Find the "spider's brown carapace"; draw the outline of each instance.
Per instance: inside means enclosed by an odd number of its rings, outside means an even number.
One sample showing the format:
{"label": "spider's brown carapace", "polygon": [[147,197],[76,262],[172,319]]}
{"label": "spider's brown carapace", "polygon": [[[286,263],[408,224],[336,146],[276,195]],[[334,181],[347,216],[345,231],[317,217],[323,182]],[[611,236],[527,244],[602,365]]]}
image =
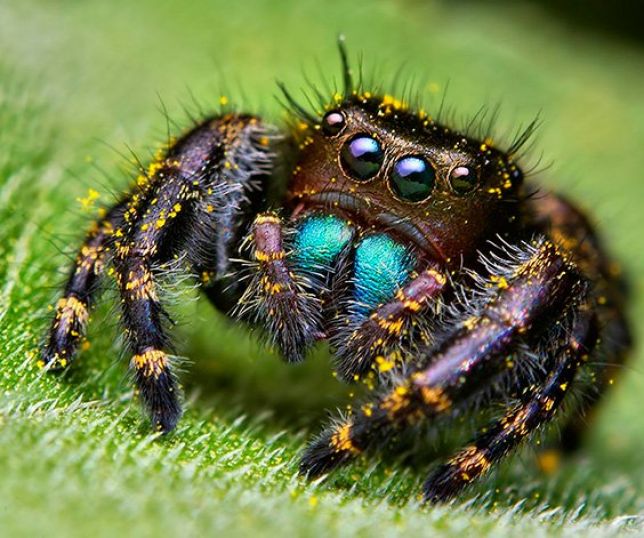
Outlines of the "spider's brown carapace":
{"label": "spider's brown carapace", "polygon": [[[154,269],[182,259],[215,305],[263,329],[288,361],[300,361],[315,341],[329,339],[339,375],[348,382],[368,378],[383,387],[324,432],[304,453],[300,472],[312,477],[345,463],[414,424],[432,422],[503,403],[506,411],[426,480],[425,499],[439,502],[455,495],[555,416],[572,388],[585,392],[563,425],[561,440],[566,449],[578,445],[583,415],[590,412],[631,345],[624,313],[626,292],[616,264],[608,258],[586,218],[568,201],[527,184],[516,159],[533,126],[504,150],[487,138],[458,132],[391,95],[369,91],[353,81],[342,43],[344,89],[316,112],[303,108],[284,90],[293,117],[284,133],[252,115],[231,113],[205,118],[178,139],[137,178],[130,191],[93,226],[80,249],[56,311],[40,360],[50,370],[68,366],[83,339],[98,280],[109,265],[113,270],[121,297],[122,323],[132,354],[130,365],[140,397],[156,429],[167,432],[174,428],[181,414],[180,391],[173,371],[166,313],[159,299]],[[290,163],[288,187],[276,205],[277,162]]]}

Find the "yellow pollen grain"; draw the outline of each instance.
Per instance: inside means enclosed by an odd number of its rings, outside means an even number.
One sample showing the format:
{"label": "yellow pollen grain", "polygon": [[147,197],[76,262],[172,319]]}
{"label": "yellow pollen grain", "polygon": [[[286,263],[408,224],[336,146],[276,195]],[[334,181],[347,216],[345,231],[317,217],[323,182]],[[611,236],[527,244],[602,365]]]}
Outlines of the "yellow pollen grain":
{"label": "yellow pollen grain", "polygon": [[384,356],[378,356],[375,360],[378,371],[382,373],[392,370],[395,366],[394,362],[386,359]]}
{"label": "yellow pollen grain", "polygon": [[541,453],[537,457],[537,464],[540,470],[545,474],[550,475],[557,471],[560,465],[561,461],[561,454],[558,450],[552,449],[551,450],[547,450]]}
{"label": "yellow pollen grain", "polygon": [[90,188],[88,191],[87,196],[83,198],[77,198],[77,200],[80,204],[83,210],[89,210],[93,208],[94,202],[100,198],[100,193],[94,189]]}
{"label": "yellow pollen grain", "polygon": [[509,286],[507,279],[503,276],[496,275],[492,275],[491,274],[490,279],[499,289],[507,289]]}
{"label": "yellow pollen grain", "polygon": [[388,332],[392,334],[401,334],[404,322],[403,318],[391,321],[380,318],[378,318],[377,322],[380,327],[384,329]]}
{"label": "yellow pollen grain", "polygon": [[280,293],[284,290],[284,286],[282,284],[278,283],[274,283],[266,282],[264,289],[270,295],[275,295]]}
{"label": "yellow pollen grain", "polygon": [[268,252],[260,250],[255,250],[255,257],[256,261],[263,262],[269,262],[279,260],[285,259],[285,251],[281,250],[272,252]]}
{"label": "yellow pollen grain", "polygon": [[381,404],[381,408],[386,411],[389,415],[391,417],[400,411],[406,409],[409,404],[409,395],[408,397],[409,389],[405,386],[398,386],[384,398]]}
{"label": "yellow pollen grain", "polygon": [[440,413],[450,408],[452,403],[450,398],[445,394],[443,390],[437,387],[421,387],[420,392],[424,403]]}
{"label": "yellow pollen grain", "polygon": [[481,319],[476,316],[472,316],[463,321],[463,327],[467,329],[468,330],[472,330],[477,324],[480,320]]}
{"label": "yellow pollen grain", "polygon": [[447,280],[445,276],[445,275],[434,269],[427,269],[427,274],[431,276],[436,282],[442,286],[446,284]]}
{"label": "yellow pollen grain", "polygon": [[148,167],[146,175],[149,178],[153,177],[163,168],[164,164],[161,159],[161,155],[160,151],[157,155],[157,160],[153,161]]}
{"label": "yellow pollen grain", "polygon": [[407,108],[407,104],[403,101],[398,99],[391,95],[385,94],[382,99],[381,104],[382,107],[389,107],[395,110],[403,110]]}
{"label": "yellow pollen grain", "polygon": [[255,222],[256,225],[271,223],[274,224],[280,224],[280,219],[275,215],[270,214],[266,215],[260,215],[256,217]]}

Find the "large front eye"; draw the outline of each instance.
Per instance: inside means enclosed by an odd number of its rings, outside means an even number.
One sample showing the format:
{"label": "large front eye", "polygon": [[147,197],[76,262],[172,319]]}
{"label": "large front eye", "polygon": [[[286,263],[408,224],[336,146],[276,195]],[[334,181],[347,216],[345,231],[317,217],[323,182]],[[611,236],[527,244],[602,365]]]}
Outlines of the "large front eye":
{"label": "large front eye", "polygon": [[374,138],[364,134],[360,134],[355,136],[345,143],[341,150],[341,162],[345,172],[353,178],[362,181],[368,180],[377,174],[383,162],[384,154],[381,144]]}
{"label": "large front eye", "polygon": [[414,202],[418,202],[427,199],[434,188],[436,177],[435,171],[431,165],[424,159],[420,157],[411,156],[402,158],[395,163],[390,180],[391,188],[395,195],[404,200]]}

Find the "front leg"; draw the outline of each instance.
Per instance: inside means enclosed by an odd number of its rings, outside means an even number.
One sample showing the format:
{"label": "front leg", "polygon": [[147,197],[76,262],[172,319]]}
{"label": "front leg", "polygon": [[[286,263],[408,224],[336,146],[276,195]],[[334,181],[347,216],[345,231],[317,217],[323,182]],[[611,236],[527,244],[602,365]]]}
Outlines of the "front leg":
{"label": "front leg", "polygon": [[433,419],[466,404],[469,398],[490,387],[498,376],[516,366],[509,359],[520,341],[537,342],[549,320],[560,315],[575,303],[575,295],[584,290],[577,272],[567,263],[553,243],[543,240],[528,248],[502,275],[493,275],[484,286],[488,299],[469,313],[452,334],[443,341],[434,352],[425,357],[426,366],[414,371],[386,394],[360,407],[351,417],[328,430],[308,448],[301,462],[301,472],[312,477],[346,463],[364,450],[377,444],[399,429],[416,423],[421,419]]}
{"label": "front leg", "polygon": [[153,273],[153,267],[185,256],[193,268],[213,267],[213,278],[219,279],[228,268],[226,240],[231,241],[237,236],[236,221],[222,227],[222,214],[234,207],[240,214],[254,183],[266,177],[272,157],[266,137],[267,129],[254,117],[229,115],[219,119],[211,120],[198,127],[172,147],[156,171],[156,185],[143,200],[133,199],[125,242],[116,243],[115,266],[122,299],[123,322],[133,354],[131,366],[138,391],[155,427],[164,432],[174,429],[181,413],[179,386],[173,370],[170,354],[170,339],[164,327],[169,319],[160,301]]}
{"label": "front leg", "polygon": [[275,157],[271,150],[272,129],[253,116],[230,114],[205,120],[176,141],[138,177],[130,193],[100,221],[83,246],[69,280],[64,298],[60,301],[41,360],[45,364],[64,366],[70,361],[84,329],[91,292],[104,264],[112,261],[120,291],[123,325],[132,354],[131,365],[138,393],[156,428],[164,432],[174,428],[181,413],[179,386],[172,367],[170,337],[167,330],[169,319],[160,300],[161,294],[155,281],[155,269],[181,261],[196,271],[207,271],[210,279],[217,281],[229,271],[231,245],[237,242],[244,215],[249,211],[250,198],[262,197],[263,184],[269,177]]}
{"label": "front leg", "polygon": [[337,371],[344,380],[353,381],[375,368],[382,372],[388,371],[396,366],[395,361],[402,345],[412,340],[410,334],[418,323],[432,301],[441,294],[446,284],[447,280],[442,272],[432,267],[422,272],[397,291],[394,298],[378,307],[354,328],[347,329],[340,321],[340,328],[333,336],[332,343],[336,349]]}
{"label": "front leg", "polygon": [[275,213],[265,213],[257,216],[251,228],[250,241],[254,263],[252,280],[237,306],[237,314],[264,328],[272,340],[289,362],[297,362],[302,360],[306,351],[315,341],[324,337],[323,316],[323,298],[327,280],[338,259],[352,240],[354,230],[347,222],[331,215],[311,215],[287,228]]}

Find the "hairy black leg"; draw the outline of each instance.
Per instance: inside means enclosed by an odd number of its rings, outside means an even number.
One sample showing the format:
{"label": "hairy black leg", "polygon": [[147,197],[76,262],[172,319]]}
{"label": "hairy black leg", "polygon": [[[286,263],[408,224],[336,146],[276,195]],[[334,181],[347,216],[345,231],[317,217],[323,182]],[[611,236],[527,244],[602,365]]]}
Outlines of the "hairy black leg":
{"label": "hairy black leg", "polygon": [[586,434],[595,417],[600,402],[605,393],[612,385],[620,373],[631,346],[631,339],[630,330],[622,312],[613,311],[612,313],[606,313],[614,316],[602,327],[601,334],[600,351],[604,364],[593,364],[590,385],[586,389],[581,402],[573,414],[562,427],[560,439],[560,448],[566,453],[570,453],[579,449]]}
{"label": "hairy black leg", "polygon": [[266,328],[270,336],[289,362],[297,362],[302,360],[306,351],[314,341],[322,335],[322,306],[319,298],[311,293],[309,284],[301,274],[295,272],[289,263],[284,242],[284,228],[280,219],[275,213],[264,213],[257,216],[251,228],[251,237],[252,255],[257,265],[254,278],[239,302],[239,315],[243,317],[252,316],[251,321]]}
{"label": "hairy black leg", "polygon": [[222,122],[222,143],[226,148],[223,172],[219,179],[219,187],[225,189],[224,197],[212,191],[196,201],[194,216],[190,224],[191,234],[186,234],[187,243],[184,249],[201,283],[203,291],[216,308],[229,314],[244,291],[244,282],[239,277],[238,249],[255,216],[265,209],[273,187],[273,173],[277,156],[275,150],[282,137],[273,127],[263,124],[253,117],[240,117],[233,121]]}
{"label": "hairy black leg", "polygon": [[547,240],[541,240],[529,247],[525,247],[523,254],[515,253],[518,259],[501,274],[492,275],[483,287],[489,293],[480,306],[472,311],[439,345],[424,358],[426,366],[413,372],[386,394],[354,411],[353,415],[329,429],[307,449],[301,463],[301,472],[310,476],[315,476],[347,462],[360,452],[378,442],[397,429],[416,422],[422,418],[433,418],[451,411],[456,405],[488,387],[502,373],[515,366],[513,361],[509,361],[520,339],[537,340],[548,322],[562,313],[582,289],[578,273],[570,266],[554,244]]}
{"label": "hairy black leg", "polygon": [[517,447],[526,438],[540,427],[551,421],[572,383],[579,367],[593,350],[597,340],[597,330],[595,313],[587,303],[581,308],[573,325],[568,338],[555,352],[556,359],[553,369],[542,386],[527,388],[521,398],[521,402],[512,408],[499,420],[488,427],[476,437],[474,441],[431,474],[424,486],[424,498],[430,502],[442,502],[450,499],[472,482],[487,472],[491,467]]}
{"label": "hairy black leg", "polygon": [[338,365],[337,370],[342,378],[349,381],[354,380],[367,373],[375,366],[378,370],[384,372],[389,370],[395,366],[396,356],[404,340],[409,338],[418,318],[426,309],[430,301],[440,295],[446,283],[446,277],[436,269],[428,268],[399,290],[391,301],[381,305],[366,319],[355,328],[336,332],[332,340]]}
{"label": "hairy black leg", "polygon": [[566,199],[553,194],[543,194],[531,200],[536,228],[568,251],[574,262],[588,281],[594,282],[593,297],[597,304],[597,313],[601,330],[601,341],[593,357],[590,373],[590,379],[586,380],[587,386],[579,406],[562,429],[560,446],[566,452],[572,452],[578,448],[596,413],[597,406],[605,392],[614,382],[626,359],[632,345],[631,331],[624,314],[628,286],[619,266],[608,255],[594,228],[582,212]]}
{"label": "hairy black leg", "polygon": [[100,221],[84,244],[63,297],[59,304],[48,343],[43,354],[43,363],[56,359],[61,365],[69,360],[80,339],[87,320],[87,309],[96,278],[108,260],[113,263],[121,297],[123,325],[133,354],[131,365],[139,394],[157,430],[168,431],[175,426],[181,412],[178,384],[172,371],[168,351],[169,339],[164,326],[169,319],[161,303],[153,274],[155,268],[184,262],[197,270],[207,272],[208,279],[218,281],[229,271],[231,244],[237,241],[243,214],[249,210],[251,193],[262,189],[262,183],[271,173],[274,156],[271,150],[274,130],[253,116],[229,114],[204,120],[171,145],[165,153],[161,153],[137,179],[129,195]]}
{"label": "hairy black leg", "polygon": [[42,352],[39,364],[48,369],[62,369],[69,365],[85,335],[86,327],[98,281],[103,272],[114,232],[122,223],[126,201],[115,204],[101,219],[94,223],[79,250],[73,265],[62,296],[57,302],[54,316],[45,345]]}
{"label": "hairy black leg", "polygon": [[154,263],[163,260],[160,253],[165,251],[177,230],[177,223],[181,221],[181,213],[190,210],[189,205],[197,196],[197,189],[183,176],[176,162],[165,162],[157,172],[158,176],[163,177],[163,183],[153,190],[152,199],[148,198],[141,203],[135,200],[130,203],[126,239],[115,243],[116,249],[114,264],[121,297],[122,319],[128,342],[133,352],[131,364],[138,393],[156,429],[166,431],[173,429],[181,413],[178,385],[171,368],[169,355],[166,351],[170,340],[163,324],[169,319],[159,299],[152,269]]}
{"label": "hairy black leg", "polygon": [[186,261],[194,267],[212,267],[214,279],[227,269],[225,263],[219,266],[212,262],[221,261],[222,236],[235,237],[235,224],[220,218],[225,209],[237,208],[241,211],[253,184],[267,174],[271,161],[267,129],[255,117],[228,115],[204,121],[170,148],[166,156],[155,165],[149,189],[139,196],[132,196],[123,233],[124,240],[116,242],[116,254],[114,262],[122,298],[123,321],[133,355],[131,365],[140,397],[156,428],[165,432],[173,430],[181,413],[179,390],[168,353],[169,339],[163,325],[168,318],[159,299],[152,270],[153,266],[186,256]]}

